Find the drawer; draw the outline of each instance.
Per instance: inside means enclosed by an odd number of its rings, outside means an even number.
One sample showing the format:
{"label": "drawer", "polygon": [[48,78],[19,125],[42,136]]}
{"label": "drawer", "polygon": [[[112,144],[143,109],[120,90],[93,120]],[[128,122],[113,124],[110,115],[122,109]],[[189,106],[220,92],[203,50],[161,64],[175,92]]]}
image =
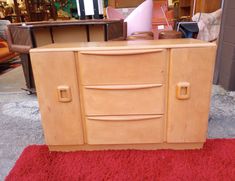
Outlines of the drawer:
{"label": "drawer", "polygon": [[164,120],[162,115],[146,115],[142,116],[106,116],[90,117],[86,117],[87,134],[87,138],[88,144],[127,144],[150,143],[159,143],[163,142],[164,128]]}
{"label": "drawer", "polygon": [[138,84],[159,83],[163,83],[164,81],[166,66],[166,50],[158,49],[148,49],[144,50],[126,50],[104,51],[85,51],[79,53],[79,72],[81,76],[81,80],[83,85],[104,85],[127,84]]}
{"label": "drawer", "polygon": [[122,85],[100,86],[84,86],[83,92],[84,98],[85,113],[90,116],[93,115],[119,115],[142,114],[164,114],[164,97],[165,99],[164,92],[164,86],[161,84],[143,84],[141,85]]}

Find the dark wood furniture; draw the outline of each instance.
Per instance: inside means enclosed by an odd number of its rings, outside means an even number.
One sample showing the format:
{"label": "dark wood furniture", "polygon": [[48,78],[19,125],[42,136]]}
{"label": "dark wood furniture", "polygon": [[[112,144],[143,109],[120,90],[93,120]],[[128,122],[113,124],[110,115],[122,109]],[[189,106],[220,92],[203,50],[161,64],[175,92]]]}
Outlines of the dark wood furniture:
{"label": "dark wood furniture", "polygon": [[195,13],[201,12],[204,13],[211,13],[221,8],[221,6],[222,0],[212,0],[214,1],[208,0],[196,0]]}
{"label": "dark wood furniture", "polygon": [[56,19],[56,13],[54,7],[54,1],[36,0],[25,0],[26,9],[28,13],[28,14],[29,21],[41,21],[51,19],[49,18]]}
{"label": "dark wood furniture", "polygon": [[76,20],[74,21],[54,21],[36,22],[24,23],[10,24],[8,27],[8,41],[10,50],[19,53],[22,61],[24,73],[26,81],[27,90],[31,93],[35,91],[35,87],[34,80],[31,67],[31,63],[29,55],[29,50],[32,48],[38,47],[49,44],[54,43],[79,42],[89,42],[106,41],[111,40],[118,39],[122,40],[126,38],[126,33],[124,24],[122,20]]}
{"label": "dark wood furniture", "polygon": [[23,22],[25,22],[25,16],[21,14],[20,13],[19,17],[16,15],[8,15],[3,18],[3,20],[8,20],[12,23]]}
{"label": "dark wood furniture", "polygon": [[193,0],[179,0],[179,11],[178,15],[179,13],[179,18],[187,16],[192,16],[193,10]]}
{"label": "dark wood furniture", "polygon": [[206,13],[210,13],[215,11],[219,9],[220,9],[222,0],[213,0],[213,2],[210,0],[179,0],[179,17],[186,16],[192,17],[195,14],[199,12]]}
{"label": "dark wood furniture", "polygon": [[235,1],[233,0],[227,0],[225,1],[224,2],[224,6],[223,11],[221,28],[219,41],[218,48],[216,64],[215,69],[214,83],[221,85],[224,88],[231,91],[235,91],[235,38],[234,34],[235,30]]}

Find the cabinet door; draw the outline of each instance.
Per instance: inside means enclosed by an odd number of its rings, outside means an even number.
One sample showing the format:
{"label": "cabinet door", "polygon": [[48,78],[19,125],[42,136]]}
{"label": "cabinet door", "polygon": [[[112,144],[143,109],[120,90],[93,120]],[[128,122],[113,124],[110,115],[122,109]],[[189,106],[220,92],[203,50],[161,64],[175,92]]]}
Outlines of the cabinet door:
{"label": "cabinet door", "polygon": [[38,99],[39,101],[40,109],[46,142],[49,145],[72,145],[83,144],[83,134],[81,117],[79,95],[78,85],[75,66],[75,60],[73,52],[45,52],[43,53],[32,53],[31,56],[33,71],[35,79]]}
{"label": "cabinet door", "polygon": [[209,47],[207,48],[196,48],[172,49],[171,52],[170,66],[169,79],[169,86],[168,115],[168,119],[167,142],[204,142],[206,138],[207,129],[208,125],[208,117],[210,100],[212,80],[214,64],[215,54],[215,47]]}

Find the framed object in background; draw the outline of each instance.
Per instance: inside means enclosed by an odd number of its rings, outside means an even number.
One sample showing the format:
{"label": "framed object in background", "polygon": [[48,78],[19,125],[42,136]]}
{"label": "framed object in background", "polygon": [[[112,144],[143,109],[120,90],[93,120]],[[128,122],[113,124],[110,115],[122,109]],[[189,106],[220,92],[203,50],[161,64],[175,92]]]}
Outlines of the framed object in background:
{"label": "framed object in background", "polygon": [[78,14],[81,20],[82,19],[86,19],[86,16],[91,16],[95,19],[102,19],[103,17],[103,0],[76,0],[77,4]]}
{"label": "framed object in background", "polygon": [[81,19],[85,19],[85,11],[84,4],[83,0],[76,0],[77,5],[77,9],[78,15],[80,18]]}

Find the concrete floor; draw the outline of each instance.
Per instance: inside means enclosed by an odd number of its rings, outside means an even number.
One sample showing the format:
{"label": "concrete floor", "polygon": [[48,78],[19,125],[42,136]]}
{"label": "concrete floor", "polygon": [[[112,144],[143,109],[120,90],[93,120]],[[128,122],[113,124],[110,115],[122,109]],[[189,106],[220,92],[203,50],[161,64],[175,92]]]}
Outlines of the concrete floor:
{"label": "concrete floor", "polygon": [[20,66],[16,68],[12,70],[11,70],[8,72],[1,75],[0,76],[0,92],[17,92],[22,91],[21,88],[25,88],[25,81],[23,77],[24,77],[22,66]]}
{"label": "concrete floor", "polygon": [[[37,99],[35,95],[28,95],[20,88],[25,87],[25,83],[23,75],[22,68],[19,67],[5,74],[0,76],[0,180],[4,180],[5,177],[14,165],[24,148],[29,145],[36,144],[44,144],[44,138],[40,120],[40,117]],[[208,138],[235,138],[235,92],[227,92],[219,86],[213,86],[210,115],[208,133]]]}

